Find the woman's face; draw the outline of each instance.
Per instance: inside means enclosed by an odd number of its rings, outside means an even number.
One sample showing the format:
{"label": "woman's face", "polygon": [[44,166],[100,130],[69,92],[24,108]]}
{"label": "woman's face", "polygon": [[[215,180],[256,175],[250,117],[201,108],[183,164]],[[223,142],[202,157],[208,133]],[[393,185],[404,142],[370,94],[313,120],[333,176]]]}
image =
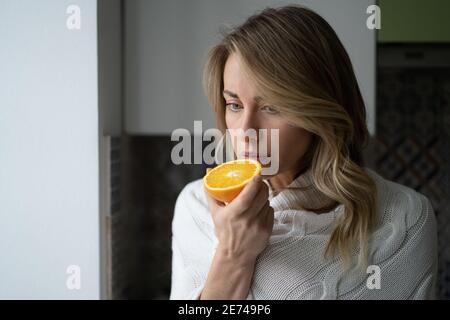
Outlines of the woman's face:
{"label": "woman's face", "polygon": [[[277,173],[290,172],[294,172],[302,166],[302,158],[307,151],[311,144],[312,134],[304,129],[289,123],[287,119],[281,115],[276,109],[266,105],[257,98],[258,94],[253,87],[251,82],[244,73],[237,54],[233,53],[229,57],[225,65],[224,72],[224,88],[223,97],[226,103],[225,120],[233,142],[233,148],[238,158],[257,158],[265,154],[274,161],[277,155],[273,154],[277,150],[276,145],[277,141],[271,141],[271,129],[278,129],[279,138],[278,149],[279,168]],[[266,144],[267,152],[258,153],[258,149],[252,139],[245,138],[245,136],[232,129],[241,129],[245,131],[249,129],[254,129],[257,133],[257,142],[259,146]],[[264,138],[258,135],[260,129],[267,129],[267,133]],[[265,159],[260,157],[260,161]]]}

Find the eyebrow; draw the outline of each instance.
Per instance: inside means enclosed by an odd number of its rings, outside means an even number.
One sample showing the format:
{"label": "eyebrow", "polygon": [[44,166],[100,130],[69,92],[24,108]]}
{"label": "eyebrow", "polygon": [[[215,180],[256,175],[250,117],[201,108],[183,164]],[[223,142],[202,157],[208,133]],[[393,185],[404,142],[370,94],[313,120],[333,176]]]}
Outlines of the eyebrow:
{"label": "eyebrow", "polygon": [[[239,96],[235,93],[232,92],[228,90],[224,90],[223,93],[224,94],[226,94],[234,98],[240,99],[239,98]],[[259,102],[263,100],[263,98],[259,96],[255,96],[254,99],[255,102]]]}

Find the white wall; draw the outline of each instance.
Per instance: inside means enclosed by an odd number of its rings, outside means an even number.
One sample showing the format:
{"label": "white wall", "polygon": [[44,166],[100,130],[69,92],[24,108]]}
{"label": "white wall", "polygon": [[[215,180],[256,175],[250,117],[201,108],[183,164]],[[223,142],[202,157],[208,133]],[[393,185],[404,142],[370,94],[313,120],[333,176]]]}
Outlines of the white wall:
{"label": "white wall", "polygon": [[[98,118],[96,30],[97,15],[96,0],[1,0],[0,6],[0,299],[22,298],[27,299],[99,299],[99,203]],[[66,28],[67,6],[76,3],[81,9],[81,30],[71,32]],[[70,265],[78,265],[81,269],[81,289],[71,291],[66,288],[66,268]]]}
{"label": "white wall", "polygon": [[366,28],[366,8],[376,0],[305,0],[287,1],[265,0],[152,0],[134,0],[125,2],[126,12],[126,43],[125,47],[126,65],[126,98],[125,123],[126,131],[133,134],[166,134],[179,127],[193,130],[193,120],[204,120],[204,128],[215,127],[214,118],[201,86],[201,70],[208,48],[219,41],[219,27],[224,24],[239,24],[256,11],[268,6],[278,6],[295,3],[305,4],[319,13],[332,25],[346,48],[353,62],[368,112],[369,129],[373,134],[375,126],[375,31]]}

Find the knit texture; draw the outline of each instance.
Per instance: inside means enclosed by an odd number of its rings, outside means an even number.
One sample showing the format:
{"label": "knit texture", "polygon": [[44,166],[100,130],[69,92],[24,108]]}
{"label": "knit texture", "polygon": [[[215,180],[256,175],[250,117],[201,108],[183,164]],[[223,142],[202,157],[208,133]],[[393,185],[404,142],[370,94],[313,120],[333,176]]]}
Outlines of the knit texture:
{"label": "knit texture", "polygon": [[[372,268],[369,273],[355,267],[345,272],[340,257],[324,261],[323,254],[337,219],[344,213],[344,207],[341,203],[325,213],[318,214],[298,208],[300,203],[307,203],[309,207],[322,207],[329,200],[312,186],[311,172],[307,171],[295,179],[289,187],[300,187],[305,190],[286,189],[277,194],[271,188],[269,199],[275,215],[273,231],[268,244],[257,260],[248,299],[429,299],[435,299],[437,272],[437,236],[435,216],[429,200],[423,195],[409,188],[385,179],[370,169],[364,169],[372,177],[377,187],[378,224],[369,240],[369,264],[380,268],[380,290],[367,284],[373,276]],[[209,211],[201,179],[187,184],[177,199],[172,226],[172,281],[170,299],[198,299],[205,283],[218,241],[215,235],[213,221]],[[355,263],[357,258],[355,250],[353,256]]]}

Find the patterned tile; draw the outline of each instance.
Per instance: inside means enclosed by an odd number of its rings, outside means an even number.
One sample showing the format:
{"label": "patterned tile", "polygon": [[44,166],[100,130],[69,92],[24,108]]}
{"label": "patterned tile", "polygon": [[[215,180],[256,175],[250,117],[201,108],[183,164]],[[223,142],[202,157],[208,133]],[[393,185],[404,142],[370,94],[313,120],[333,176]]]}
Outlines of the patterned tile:
{"label": "patterned tile", "polygon": [[403,140],[397,148],[397,154],[401,157],[403,162],[406,163],[410,163],[414,160],[420,155],[421,149],[422,147],[420,143],[413,138],[410,138]]}
{"label": "patterned tile", "polygon": [[440,298],[450,299],[450,148],[449,144],[450,130],[450,70],[426,69],[379,68],[378,73],[378,91],[379,97],[377,105],[377,130],[378,134],[373,140],[373,153],[368,156],[377,158],[374,169],[386,178],[408,186],[426,195],[430,200],[434,208],[438,223],[439,265],[439,279],[438,283]]}

